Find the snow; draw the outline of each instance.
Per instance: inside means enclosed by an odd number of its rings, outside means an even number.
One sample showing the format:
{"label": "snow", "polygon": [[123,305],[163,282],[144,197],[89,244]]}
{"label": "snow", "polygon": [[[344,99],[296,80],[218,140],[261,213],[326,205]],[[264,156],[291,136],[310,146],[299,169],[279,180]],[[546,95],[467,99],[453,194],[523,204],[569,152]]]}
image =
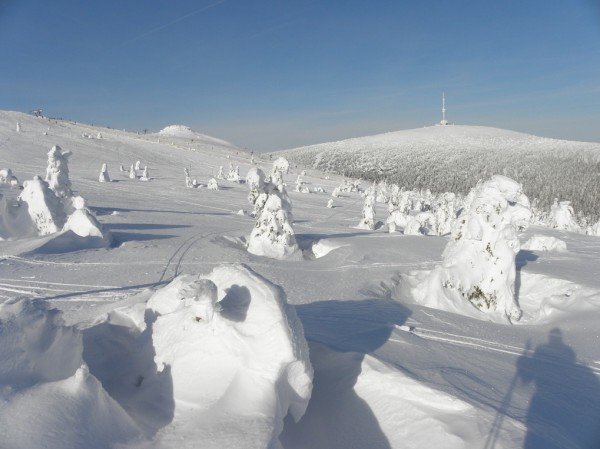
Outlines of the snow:
{"label": "snow", "polygon": [[[48,151],[54,144],[73,153],[69,160],[71,188],[114,240],[108,248],[62,247],[58,253],[49,249],[62,232],[42,236],[30,235],[0,241],[0,302],[5,308],[17,298],[28,298],[52,316],[62,314],[62,323],[32,319],[37,312],[17,312],[22,323],[7,334],[8,310],[1,312],[0,349],[14,342],[25,345],[24,362],[7,377],[31,379],[20,387],[0,388],[0,441],[9,447],[85,448],[183,448],[187,447],[308,448],[495,447],[552,447],[536,438],[551,435],[565,447],[595,447],[600,399],[600,281],[597,270],[600,252],[599,237],[535,224],[517,235],[521,245],[537,235],[563,240],[568,251],[521,250],[516,254],[514,292],[523,317],[512,325],[464,302],[458,311],[449,301],[426,307],[411,294],[415,286],[442,262],[442,254],[452,235],[387,233],[387,229],[355,230],[365,201],[357,187],[360,181],[309,168],[301,179],[313,194],[286,191],[294,212],[290,222],[303,257],[273,259],[248,253],[245,239],[257,218],[236,213],[248,209],[248,186],[223,180],[220,191],[186,188],[181,167],[188,167],[202,185],[230,162],[244,174],[253,166],[270,175],[272,163],[268,155],[246,153],[240,150],[174,137],[163,138],[70,122],[0,111],[0,165],[22,181],[44,172]],[[313,371],[313,389],[304,415],[295,424],[293,415],[277,409],[287,403],[290,411],[306,404],[306,396],[287,395],[293,387],[274,391],[270,382],[252,384],[256,391],[271,391],[273,402],[247,401],[232,388],[210,407],[233,410],[231,417],[204,415],[198,399],[179,387],[200,380],[186,374],[189,365],[171,337],[184,345],[200,322],[192,321],[186,331],[176,323],[191,316],[209,317],[214,314],[202,337],[214,338],[208,328],[225,333],[216,348],[238,336],[230,355],[238,362],[214,382],[215,387],[192,390],[218,395],[236,368],[246,373],[252,361],[285,361],[297,326],[287,324],[294,310],[302,326]],[[426,169],[423,184],[435,193],[416,190],[409,175],[398,205],[409,216],[428,211],[437,217],[439,200],[448,216],[462,208],[464,196],[456,195],[453,206],[436,192],[461,193],[460,183],[468,184],[463,193],[477,185],[478,175],[451,178],[444,170],[431,177]],[[265,298],[286,296],[286,306],[269,309],[275,339],[266,332],[245,338],[249,323],[224,319],[226,289],[243,299],[243,287],[265,290]],[[210,279],[217,287],[216,305],[209,294],[201,297],[198,308],[182,307],[174,289],[185,282]],[[543,163],[536,169],[541,179],[553,170],[556,161],[545,152],[550,145],[532,138],[528,152],[514,140],[524,157],[507,148],[506,152],[527,171],[533,166],[528,158],[537,149]],[[114,182],[98,183],[100,165],[128,167],[138,159],[149,166],[152,182],[129,180],[127,171],[111,173]],[[7,184],[0,184],[3,205],[14,204],[22,191]],[[495,131],[481,141],[481,153],[507,143],[508,133],[494,144]],[[332,210],[324,206],[332,195],[314,191],[315,185],[340,194]],[[284,181],[294,182],[303,169],[292,162]],[[390,210],[379,203],[373,219],[385,222]],[[580,209],[572,195],[554,195],[548,200],[571,201],[577,213]],[[148,306],[150,297],[165,306],[159,317]],[[415,167],[414,151],[395,167]],[[274,350],[256,351],[258,340],[276,345]],[[176,330],[156,322],[172,314]],[[206,356],[204,345],[194,345],[189,354]],[[234,377],[229,385],[247,385],[247,376]],[[159,332],[161,341],[159,358],[152,338]],[[528,194],[529,183],[509,171]],[[252,375],[274,375],[276,370],[260,369]],[[390,202],[394,188],[388,180],[386,190]],[[428,185],[440,175],[440,189]],[[569,173],[573,159],[562,160]],[[21,133],[15,133],[16,121],[23,124]],[[254,412],[259,409],[269,413],[262,418]],[[100,133],[103,139],[81,137]],[[247,416],[237,413],[242,403]],[[241,316],[242,306],[232,316]]]}
{"label": "snow", "polygon": [[137,427],[127,414],[103,389],[99,381],[90,374],[82,359],[83,344],[81,334],[72,327],[64,326],[57,311],[50,311],[31,301],[8,301],[0,306],[0,319],[3,325],[0,336],[0,356],[3,362],[0,368],[0,399],[4,405],[0,408],[0,434],[3,446],[18,449],[42,447],[73,449],[84,447],[93,448],[104,448],[114,443],[127,441],[138,434]]}
{"label": "snow", "polygon": [[566,251],[567,247],[565,242],[557,238],[551,236],[537,235],[533,235],[533,236],[522,245],[521,244],[521,249],[533,251]]}
{"label": "snow", "polygon": [[435,126],[406,130],[313,145],[275,153],[274,156],[285,156],[289,161],[313,168],[374,181],[384,179],[409,189],[428,188],[435,192],[451,191],[455,193],[466,194],[477,180],[487,178],[494,174],[502,174],[516,180],[524,185],[526,195],[531,199],[538,198],[542,207],[549,209],[555,198],[571,201],[576,211],[581,211],[596,221],[600,216],[600,212],[597,208],[597,198],[600,193],[600,179],[597,175],[597,164],[600,160],[600,143],[577,142],[545,138],[491,127],[458,125],[446,126]]}
{"label": "snow", "polygon": [[237,148],[227,141],[196,132],[189,127],[184,125],[169,125],[158,132],[157,135],[162,136],[181,139],[188,139],[203,145],[211,145],[235,148]]}

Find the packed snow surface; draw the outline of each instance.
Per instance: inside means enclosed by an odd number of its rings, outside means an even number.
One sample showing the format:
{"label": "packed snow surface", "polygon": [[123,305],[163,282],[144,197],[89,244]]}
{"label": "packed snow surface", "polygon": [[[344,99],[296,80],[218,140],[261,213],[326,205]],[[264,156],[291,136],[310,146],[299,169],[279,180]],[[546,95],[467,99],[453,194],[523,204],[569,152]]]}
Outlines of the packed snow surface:
{"label": "packed snow surface", "polygon": [[[270,176],[275,157],[248,154],[238,149],[189,138],[139,134],[0,111],[0,167],[19,182],[0,182],[0,224],[31,220],[26,208],[14,210],[23,183],[45,175],[49,150],[57,144],[68,156],[70,188],[111,238],[110,246],[65,245],[62,222],[52,234],[27,233],[0,242],[0,446],[12,448],[162,448],[208,447],[310,449],[374,449],[440,447],[530,448],[598,448],[600,423],[600,238],[535,224],[517,234],[520,245],[539,235],[565,241],[568,251],[519,250],[515,257],[514,295],[523,317],[512,325],[461,301],[462,308],[445,307],[454,303],[423,304],[410,292],[443,261],[442,255],[452,235],[389,233],[387,227],[357,230],[365,200],[354,180],[300,165],[288,153],[289,173],[279,173],[294,213],[290,220],[302,257],[273,259],[248,253],[246,239],[256,222],[248,185],[218,177],[219,167],[238,167],[243,180],[253,166]],[[398,156],[381,157],[380,163],[411,170],[406,185],[412,187],[412,175],[422,174],[424,188],[439,180],[440,192],[465,193],[494,174],[503,174],[521,183],[527,196],[538,179],[491,169],[503,151],[526,172],[549,178],[561,156],[565,173],[573,172],[574,162],[594,154],[593,144],[563,143],[483,128],[475,152],[455,151],[441,133],[460,133],[462,127],[414,130],[414,140],[434,135],[428,147],[403,147]],[[444,169],[470,153],[472,166],[490,169],[484,177],[467,170],[461,179],[443,170],[418,172],[412,154],[430,157],[432,168],[444,157]],[[152,175],[149,183],[129,178],[127,169],[138,161]],[[211,178],[219,178],[219,190],[185,187],[185,168],[198,186],[206,186]],[[387,221],[389,209],[379,202],[373,216],[374,223]],[[581,166],[571,180],[576,186],[593,168]],[[112,182],[99,182],[98,169],[106,162]],[[293,191],[299,174],[311,194]],[[577,198],[568,194],[557,196],[578,210]],[[449,194],[439,220],[443,223],[453,200]],[[569,208],[559,203],[561,220],[571,216]],[[474,142],[469,128],[461,142]],[[337,189],[333,208],[324,207]],[[63,220],[74,213],[71,199]],[[449,150],[438,154],[440,142],[446,142]],[[536,154],[549,163],[535,166]],[[579,157],[567,148],[582,149]]]}

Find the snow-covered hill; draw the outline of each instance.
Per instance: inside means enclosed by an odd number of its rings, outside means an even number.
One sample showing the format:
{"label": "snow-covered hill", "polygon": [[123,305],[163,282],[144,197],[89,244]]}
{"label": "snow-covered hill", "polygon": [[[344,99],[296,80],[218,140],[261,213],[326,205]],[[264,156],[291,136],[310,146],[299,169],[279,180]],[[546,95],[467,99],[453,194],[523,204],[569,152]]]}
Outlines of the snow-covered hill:
{"label": "snow-covered hill", "polygon": [[[364,200],[358,192],[343,192],[329,209],[325,206],[343,177],[308,168],[302,177],[310,193],[300,193],[291,188],[300,171],[294,167],[284,177],[293,209],[293,226],[301,249],[316,241],[311,256],[277,260],[249,254],[240,242],[255,228],[255,219],[237,212],[250,209],[247,185],[219,179],[220,190],[185,187],[184,167],[203,185],[223,166],[239,166],[243,178],[253,166],[250,155],[234,147],[197,143],[188,138],[145,135],[0,111],[0,168],[10,168],[21,182],[46,171],[47,152],[55,144],[70,152],[70,183],[113,237],[113,246],[69,252],[63,248],[49,249],[34,238],[0,242],[0,446],[20,449],[191,448],[308,449],[485,448],[546,447],[538,438],[549,435],[568,447],[594,447],[600,427],[600,319],[599,238],[536,226],[519,236],[519,241],[559,239],[567,250],[539,252],[534,244],[517,255],[517,299],[525,315],[516,325],[493,323],[474,308],[473,315],[426,307],[410,294],[413,281],[439,264],[448,238],[356,229]],[[139,162],[148,166],[149,180],[132,179],[118,168]],[[101,164],[106,163],[112,182],[98,182]],[[258,154],[255,165],[269,172],[272,161]],[[386,220],[387,208],[378,202],[374,220]],[[0,194],[14,195],[19,189],[1,186]],[[463,179],[472,187],[476,179]]]}
{"label": "snow-covered hill", "polygon": [[451,125],[425,127],[314,145],[288,150],[281,153],[294,162],[318,169],[371,180],[385,179],[410,189],[417,188],[428,188],[436,192],[449,191],[466,194],[473,185],[473,180],[488,178],[494,174],[504,174],[522,183],[529,198],[539,198],[541,206],[548,208],[555,198],[572,201],[575,209],[595,219],[599,218],[598,198],[600,194],[600,143],[588,143],[544,138],[517,132],[488,127]]}
{"label": "snow-covered hill", "polygon": [[187,140],[193,143],[196,142],[200,144],[217,146],[221,147],[238,148],[232,144],[224,140],[220,139],[196,132],[187,126],[181,125],[169,125],[158,132],[156,135],[171,138]]}

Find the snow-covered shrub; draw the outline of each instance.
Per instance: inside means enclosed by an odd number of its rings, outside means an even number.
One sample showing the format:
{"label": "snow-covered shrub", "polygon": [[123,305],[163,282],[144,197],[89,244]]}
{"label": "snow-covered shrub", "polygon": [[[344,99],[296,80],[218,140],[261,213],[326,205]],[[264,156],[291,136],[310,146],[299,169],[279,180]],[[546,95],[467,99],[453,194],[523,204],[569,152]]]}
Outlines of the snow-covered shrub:
{"label": "snow-covered shrub", "polygon": [[135,163],[134,169],[137,171],[139,171],[141,168],[141,161],[139,160],[138,159]]}
{"label": "snow-covered shrub", "polygon": [[132,164],[129,171],[129,175],[128,175],[130,179],[137,179],[136,169],[135,169],[133,164]]}
{"label": "snow-covered shrub", "polygon": [[235,166],[235,168],[231,163],[230,166],[229,172],[227,176],[227,180],[229,181],[238,182],[238,184],[241,180],[239,170],[239,166]]}
{"label": "snow-covered shrub", "polygon": [[332,197],[337,198],[339,198],[340,194],[340,189],[341,188],[337,187],[332,191]]}
{"label": "snow-covered shrub", "polygon": [[551,236],[546,236],[538,234],[535,234],[522,245],[521,249],[527,250],[538,251],[566,251],[567,249],[566,243],[564,241]]}
{"label": "snow-covered shrub", "polygon": [[219,190],[219,188],[217,180],[215,178],[211,178],[208,182],[207,184],[207,188],[210,190],[215,190],[215,191]]}
{"label": "snow-covered shrub", "polygon": [[220,166],[218,172],[216,176],[217,179],[224,179],[223,166]]}
{"label": "snow-covered shrub", "polygon": [[49,187],[49,185],[38,176],[34,176],[33,180],[23,182],[23,190],[19,196],[19,200],[27,204],[27,211],[39,235],[47,235],[57,232],[63,227],[66,218],[63,205],[60,200]]}
{"label": "snow-covered shrub", "polygon": [[356,228],[362,229],[366,229],[371,230],[375,229],[375,194],[374,189],[371,188],[366,194],[362,212],[362,218]]}
{"label": "snow-covered shrub", "polygon": [[572,231],[576,232],[581,230],[580,229],[574,218],[574,211],[570,201],[564,201],[558,202],[556,199],[551,208],[549,220],[549,225],[553,228],[561,230]]}
{"label": "snow-covered shrub", "polygon": [[592,225],[587,228],[586,233],[588,235],[596,236],[600,237],[600,220],[593,225]]}
{"label": "snow-covered shrub", "polygon": [[329,199],[327,203],[327,208],[333,208],[334,206],[334,204],[333,199]]}
{"label": "snow-covered shrub", "polygon": [[436,223],[434,215],[428,211],[427,211],[409,215],[404,217],[404,222],[403,233],[406,235],[427,235],[434,234],[435,232]]}
{"label": "snow-covered shrub", "polygon": [[94,246],[106,246],[110,245],[111,239],[109,232],[103,229],[103,228],[96,218],[86,206],[84,198],[78,196],[73,198],[72,205],[75,210],[68,218],[62,230],[65,231],[71,231],[80,237],[91,238],[94,242]]}
{"label": "snow-covered shrub", "polygon": [[19,133],[22,131],[21,123],[19,122],[17,122],[16,125],[16,132]]}
{"label": "snow-covered shrub", "polygon": [[60,146],[56,145],[48,152],[48,162],[45,179],[51,190],[53,190],[58,197],[65,198],[72,196],[71,185],[69,178],[68,158],[70,157],[71,153],[70,151],[63,151]]}
{"label": "snow-covered shrub", "polygon": [[11,170],[12,169],[8,168],[6,169],[0,169],[0,184],[8,184],[12,186],[17,185],[18,185],[18,179],[14,175]]}
{"label": "snow-covered shrub", "polygon": [[[531,216],[529,201],[523,192],[521,185],[507,177],[496,175],[489,180],[478,184],[469,195],[470,201],[458,218],[452,232],[451,238],[444,251],[442,265],[434,270],[414,291],[415,298],[424,304],[434,307],[443,302],[453,304],[458,309],[462,309],[466,300],[480,311],[494,313],[514,321],[520,318],[521,312],[515,300],[514,288],[516,272],[515,257],[520,248],[517,233],[527,227]],[[447,308],[447,304],[443,304],[442,308]]]}
{"label": "snow-covered shrub", "polygon": [[107,164],[105,163],[103,163],[101,169],[101,171],[99,177],[99,182],[110,182],[110,179],[109,174],[107,168]]}
{"label": "snow-covered shrub", "polygon": [[103,137],[101,133],[99,131],[97,134],[97,139],[102,139]]}
{"label": "snow-covered shrub", "polygon": [[119,166],[119,170],[120,172],[124,172],[126,171],[123,165],[121,163]]}
{"label": "snow-covered shrub", "polygon": [[140,181],[148,181],[150,180],[148,171],[148,167],[146,166],[144,166],[143,172],[141,178],[140,176]]}
{"label": "snow-covered shrub", "polygon": [[256,218],[255,226],[248,240],[248,251],[253,254],[274,258],[283,258],[298,252],[298,247],[292,225],[291,204],[284,190],[280,190],[278,186],[265,179],[264,173],[259,168],[251,170],[251,176],[249,200],[254,207],[254,214]]}

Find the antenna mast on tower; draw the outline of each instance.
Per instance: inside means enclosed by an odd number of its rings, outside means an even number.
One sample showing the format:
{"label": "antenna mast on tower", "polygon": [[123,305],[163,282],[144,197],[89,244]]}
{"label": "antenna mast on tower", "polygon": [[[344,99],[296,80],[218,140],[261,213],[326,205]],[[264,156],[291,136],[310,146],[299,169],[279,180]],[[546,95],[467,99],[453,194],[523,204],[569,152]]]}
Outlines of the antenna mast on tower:
{"label": "antenna mast on tower", "polygon": [[442,125],[448,125],[448,121],[447,121],[445,116],[446,112],[445,101],[445,94],[443,91],[442,102],[442,119],[439,124]]}

